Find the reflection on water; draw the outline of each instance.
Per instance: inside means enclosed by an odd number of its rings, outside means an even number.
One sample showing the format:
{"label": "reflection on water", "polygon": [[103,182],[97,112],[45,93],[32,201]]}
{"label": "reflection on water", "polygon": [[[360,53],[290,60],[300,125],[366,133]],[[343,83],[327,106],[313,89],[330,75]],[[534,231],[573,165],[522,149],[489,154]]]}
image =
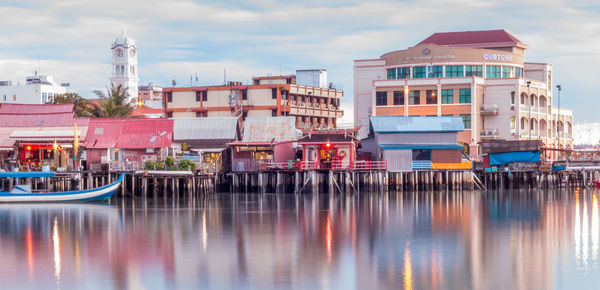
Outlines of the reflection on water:
{"label": "reflection on water", "polygon": [[103,204],[0,205],[0,282],[3,288],[119,289],[154,288],[261,288],[424,289],[570,289],[593,288],[600,282],[598,255],[600,239],[600,211],[596,192],[582,190],[573,192],[451,193],[404,193],[353,197],[294,195],[213,195],[187,200],[155,200],[125,199]]}

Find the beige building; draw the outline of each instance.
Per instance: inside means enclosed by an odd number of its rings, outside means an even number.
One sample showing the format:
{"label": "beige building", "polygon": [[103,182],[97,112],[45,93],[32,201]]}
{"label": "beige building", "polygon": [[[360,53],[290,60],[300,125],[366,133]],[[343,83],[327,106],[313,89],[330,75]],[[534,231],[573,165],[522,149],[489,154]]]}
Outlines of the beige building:
{"label": "beige building", "polygon": [[551,106],[556,93],[552,83],[552,64],[525,62],[524,52],[529,47],[504,30],[441,33],[435,33],[415,46],[387,53],[376,59],[354,60],[354,74],[355,120],[364,125],[360,136],[365,136],[369,116],[462,116],[466,131],[459,134],[459,140],[475,159],[480,155],[478,143],[492,139],[523,140],[541,139],[547,147],[572,146],[572,112],[567,109],[559,110]]}
{"label": "beige building", "polygon": [[186,87],[178,88],[163,88],[163,103],[167,117],[174,118],[219,117],[225,117],[240,116],[244,119],[250,116],[262,117],[267,116],[296,116],[296,127],[331,128],[336,127],[338,118],[343,117],[343,112],[340,108],[340,101],[343,96],[343,91],[327,87],[319,87],[297,84],[295,76],[255,77],[252,85],[245,85],[240,82],[231,82],[227,85],[217,86]]}

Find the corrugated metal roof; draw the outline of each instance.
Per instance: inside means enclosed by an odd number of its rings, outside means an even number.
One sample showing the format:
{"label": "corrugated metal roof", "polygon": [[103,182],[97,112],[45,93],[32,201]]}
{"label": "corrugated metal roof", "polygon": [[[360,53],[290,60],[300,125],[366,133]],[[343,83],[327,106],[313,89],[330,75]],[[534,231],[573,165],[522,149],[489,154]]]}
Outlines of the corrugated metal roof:
{"label": "corrugated metal roof", "polygon": [[518,39],[503,29],[497,30],[472,31],[452,32],[435,33],[419,43],[418,45],[428,43],[440,45],[454,45],[479,44],[502,43],[510,43],[515,45],[521,42]]}
{"label": "corrugated metal roof", "polygon": [[5,103],[0,106],[0,114],[7,115],[27,115],[50,114],[58,114],[69,113],[73,114],[73,104],[15,104]]}
{"label": "corrugated metal roof", "polygon": [[[58,114],[51,114],[29,115],[0,115],[0,124],[4,127],[66,127],[74,125],[74,120],[73,113],[62,113]],[[78,127],[80,124],[80,119],[84,126],[87,121],[83,118],[78,118]]]}
{"label": "corrugated metal roof", "polygon": [[127,119],[123,128],[117,144],[118,148],[157,148],[170,147],[172,143],[173,133],[173,119]]}
{"label": "corrugated metal roof", "polygon": [[165,119],[91,119],[89,123],[85,143],[86,148],[126,148],[133,149],[156,148],[170,147],[172,142],[173,130],[173,120]]}
{"label": "corrugated metal roof", "polygon": [[398,116],[370,116],[370,122],[371,130],[377,133],[398,133],[421,132],[460,132],[465,130],[463,122],[461,117],[449,116],[429,116],[425,117],[421,116],[412,116],[408,117]]}
{"label": "corrugated metal roof", "polygon": [[173,128],[173,137],[175,141],[192,140],[204,140],[219,139],[233,141],[237,140],[237,131],[238,117],[205,117],[203,118],[197,118],[173,119],[174,123]]}
{"label": "corrugated metal roof", "polygon": [[463,146],[459,144],[383,144],[379,146],[382,148],[380,149],[387,150],[412,149],[459,149],[463,148]]}
{"label": "corrugated metal roof", "polygon": [[245,119],[243,142],[258,142],[281,141],[288,141],[297,140],[298,138],[295,125],[295,117],[249,117]]}
{"label": "corrugated metal roof", "polygon": [[116,145],[124,124],[121,120],[115,119],[93,119],[89,121],[88,128],[84,144],[85,148],[116,148]]}

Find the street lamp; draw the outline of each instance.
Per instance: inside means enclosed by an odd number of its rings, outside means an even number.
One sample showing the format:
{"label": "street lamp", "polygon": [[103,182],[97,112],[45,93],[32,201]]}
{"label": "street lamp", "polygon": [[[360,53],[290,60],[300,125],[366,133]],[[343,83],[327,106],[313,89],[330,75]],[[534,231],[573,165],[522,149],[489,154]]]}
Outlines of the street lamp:
{"label": "street lamp", "polygon": [[530,89],[531,81],[527,81],[528,96],[529,102],[528,116],[529,134],[529,140],[531,140],[531,129],[532,125],[531,118],[531,110],[532,110],[531,106],[532,98],[531,100]]}
{"label": "street lamp", "polygon": [[560,146],[560,130],[559,126],[560,118],[560,93],[562,88],[561,85],[556,85],[556,87],[558,91],[558,109],[557,113],[558,115],[556,129],[557,127],[557,148],[561,147]]}

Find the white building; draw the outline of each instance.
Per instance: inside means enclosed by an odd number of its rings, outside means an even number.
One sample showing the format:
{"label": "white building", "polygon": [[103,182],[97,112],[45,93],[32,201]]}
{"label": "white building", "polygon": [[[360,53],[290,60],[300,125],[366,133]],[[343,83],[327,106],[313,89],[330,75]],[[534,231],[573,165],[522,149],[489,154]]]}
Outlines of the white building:
{"label": "white building", "polygon": [[126,88],[129,95],[127,102],[129,102],[133,99],[138,97],[138,81],[139,83],[137,68],[137,49],[135,40],[127,36],[125,29],[123,29],[122,35],[115,39],[111,46],[112,54],[112,76],[110,79],[111,83],[115,86],[121,85]]}
{"label": "white building", "polygon": [[51,103],[55,95],[63,94],[67,92],[68,83],[58,84],[55,82],[52,76],[42,75],[38,76],[36,72],[36,75],[27,77],[24,85],[19,83],[15,85],[10,81],[0,81],[0,103],[38,104]]}

